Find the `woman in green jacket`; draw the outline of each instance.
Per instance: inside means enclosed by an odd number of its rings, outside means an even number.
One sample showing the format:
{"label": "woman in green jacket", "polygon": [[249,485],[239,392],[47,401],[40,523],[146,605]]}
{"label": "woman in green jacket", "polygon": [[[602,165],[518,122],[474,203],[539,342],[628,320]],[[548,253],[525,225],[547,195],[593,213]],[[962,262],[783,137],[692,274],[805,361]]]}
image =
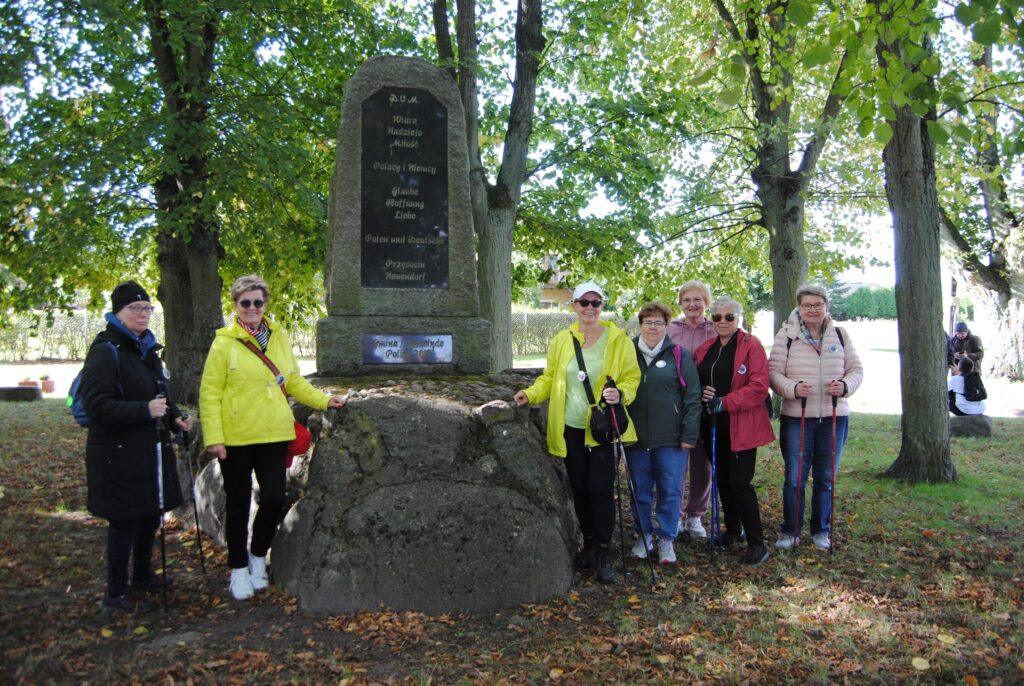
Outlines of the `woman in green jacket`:
{"label": "woman in green jacket", "polygon": [[[566,459],[566,467],[574,497],[574,505],[584,539],[582,562],[585,568],[596,564],[597,579],[602,583],[613,583],[615,578],[610,549],[615,520],[614,495],[615,460],[612,445],[598,445],[589,429],[590,406],[582,380],[589,379],[593,391],[610,404],[632,402],[641,377],[632,343],[627,334],[610,322],[599,320],[605,294],[596,283],[586,282],[574,288],[572,305],[578,321],[552,339],[544,371],[532,386],[515,394],[516,405],[538,404],[548,399],[547,444],[551,454]],[[580,343],[586,371],[581,373],[577,360],[573,338]],[[621,438],[627,443],[636,441],[632,422]],[[604,388],[606,378],[613,379],[618,388]]]}
{"label": "woman in green jacket", "polygon": [[[696,445],[699,434],[701,408],[699,378],[691,354],[665,334],[672,313],[663,303],[649,303],[641,308],[639,315],[641,333],[634,341],[642,378],[635,400],[630,406],[630,413],[636,428],[638,441],[626,450],[627,461],[636,496],[636,525],[638,537],[631,554],[642,560],[653,553],[653,533],[658,535],[658,559],[663,565],[677,562],[673,543],[677,535],[682,491],[682,477],[685,472],[689,451]],[[656,517],[657,525],[652,533],[652,512],[655,490],[657,494]]]}
{"label": "woman in green jacket", "polygon": [[[229,589],[235,599],[245,600],[269,585],[265,560],[285,502],[285,448],[295,438],[294,417],[283,390],[314,409],[340,408],[345,404],[342,396],[327,396],[313,386],[301,375],[286,333],[264,315],[270,292],[266,282],[256,274],[238,277],[230,290],[234,305],[234,321],[217,331],[206,361],[200,387],[200,411],[206,450],[219,460],[226,497],[225,535],[228,547],[228,564],[232,568]],[[254,521],[250,547],[246,550],[253,471],[260,486],[259,507]],[[259,350],[278,370],[277,376],[248,344]]]}

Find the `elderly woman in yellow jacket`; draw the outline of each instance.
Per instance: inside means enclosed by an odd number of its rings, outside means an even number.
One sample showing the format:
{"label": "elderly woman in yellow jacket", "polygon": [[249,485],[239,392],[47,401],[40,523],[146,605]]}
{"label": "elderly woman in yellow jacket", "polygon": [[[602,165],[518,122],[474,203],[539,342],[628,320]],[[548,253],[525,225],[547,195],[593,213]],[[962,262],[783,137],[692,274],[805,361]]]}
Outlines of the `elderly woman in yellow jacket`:
{"label": "elderly woman in yellow jacket", "polygon": [[[229,589],[235,599],[245,600],[269,585],[265,560],[285,501],[286,445],[295,438],[294,419],[284,391],[317,411],[344,406],[342,396],[326,396],[301,376],[286,333],[263,315],[270,295],[266,282],[256,274],[238,277],[230,290],[234,305],[234,321],[217,331],[206,360],[200,388],[200,410],[206,450],[219,460],[226,497],[226,533],[231,571]],[[260,486],[259,507],[254,521],[250,547],[247,551],[249,513],[253,471]]]}
{"label": "elderly woman in yellow jacket", "polygon": [[[597,579],[602,583],[613,583],[615,578],[610,549],[615,520],[614,495],[615,462],[612,446],[597,444],[589,429],[590,408],[583,381],[587,377],[596,396],[599,392],[606,402],[629,404],[634,399],[641,375],[632,341],[627,334],[612,323],[599,320],[605,294],[597,284],[585,281],[574,289],[572,306],[579,321],[554,337],[550,345],[545,370],[533,385],[516,393],[514,398],[517,405],[536,404],[548,399],[547,441],[549,452],[565,459],[576,511],[584,539],[581,562],[585,568],[596,564]],[[579,369],[573,338],[581,344],[585,373]],[[636,442],[636,435],[631,423],[621,438],[626,442]],[[613,379],[618,388],[604,388],[606,378]]]}

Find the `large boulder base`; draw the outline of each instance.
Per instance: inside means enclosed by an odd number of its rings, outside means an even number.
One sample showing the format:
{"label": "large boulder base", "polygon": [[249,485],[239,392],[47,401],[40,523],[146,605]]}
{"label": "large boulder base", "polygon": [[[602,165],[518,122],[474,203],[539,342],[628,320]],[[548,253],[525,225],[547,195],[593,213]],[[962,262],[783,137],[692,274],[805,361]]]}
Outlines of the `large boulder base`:
{"label": "large boulder base", "polygon": [[572,559],[578,537],[578,527],[566,491],[563,467],[548,455],[541,432],[531,417],[537,409],[517,408],[505,400],[478,405],[474,401],[510,397],[519,381],[505,374],[505,385],[458,383],[454,397],[439,397],[420,385],[353,392],[345,409],[327,414],[309,468],[305,494],[288,513],[272,547],[271,558],[274,580],[299,598],[302,608],[316,612],[347,612],[388,608],[436,613],[492,610],[549,599],[567,592],[572,580]]}
{"label": "large boulder base", "polygon": [[986,415],[975,415],[957,416],[950,416],[949,425],[950,436],[975,437],[992,438],[993,423],[991,418]]}

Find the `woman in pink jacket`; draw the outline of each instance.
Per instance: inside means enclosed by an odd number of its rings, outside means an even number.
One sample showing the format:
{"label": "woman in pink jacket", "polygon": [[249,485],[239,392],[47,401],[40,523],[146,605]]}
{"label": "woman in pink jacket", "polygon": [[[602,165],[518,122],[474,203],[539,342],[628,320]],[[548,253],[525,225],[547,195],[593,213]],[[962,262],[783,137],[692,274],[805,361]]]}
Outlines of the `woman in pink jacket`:
{"label": "woman in pink jacket", "polygon": [[[791,549],[798,544],[804,509],[804,492],[809,472],[814,474],[810,528],[814,545],[822,549],[830,548],[831,493],[834,481],[832,471],[833,401],[835,397],[835,466],[837,471],[847,435],[849,408],[846,398],[856,391],[863,378],[863,368],[849,335],[834,325],[828,313],[828,293],[823,287],[803,284],[796,293],[797,307],[775,337],[769,361],[772,389],[783,398],[780,421],[780,445],[785,463],[783,494],[783,518],[776,548]],[[799,455],[800,435],[803,423],[803,456]],[[806,399],[802,422],[801,399]]]}
{"label": "woman in pink jacket", "polygon": [[[742,541],[741,526],[745,530],[748,548],[742,562],[747,565],[758,566],[769,558],[769,551],[764,541],[757,495],[752,483],[756,464],[756,449],[775,440],[765,402],[769,392],[768,361],[762,345],[756,337],[739,329],[743,309],[738,302],[725,295],[715,300],[711,308],[711,317],[717,336],[707,341],[697,349],[695,356],[704,400],[709,417],[703,429],[705,442],[714,453],[719,492],[721,496],[726,532],[722,537],[722,545],[729,545]],[[711,441],[711,425],[713,421],[715,430],[715,441]]]}
{"label": "woman in pink jacket", "polygon": [[[667,333],[673,342],[693,355],[699,346],[716,336],[712,322],[704,315],[712,300],[710,289],[703,281],[691,280],[680,286],[678,300],[682,313],[681,317],[670,322]],[[687,467],[689,475],[689,486],[688,497],[680,515],[679,532],[698,539],[706,539],[706,532],[700,521],[707,509],[711,493],[710,457],[703,442],[699,441],[691,451]],[[682,483],[680,489],[684,490]]]}

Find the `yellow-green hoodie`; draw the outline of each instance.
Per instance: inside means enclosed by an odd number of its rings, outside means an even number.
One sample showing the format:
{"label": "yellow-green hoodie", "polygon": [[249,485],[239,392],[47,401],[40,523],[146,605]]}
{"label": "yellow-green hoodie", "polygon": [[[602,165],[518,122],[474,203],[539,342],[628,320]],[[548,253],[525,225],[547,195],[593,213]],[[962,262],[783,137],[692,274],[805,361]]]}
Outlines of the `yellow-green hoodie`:
{"label": "yellow-green hoodie", "polygon": [[[577,322],[568,329],[557,334],[551,342],[544,371],[534,384],[524,390],[531,404],[538,404],[549,399],[546,441],[549,452],[558,457],[566,457],[566,447],[564,437],[566,393],[566,367],[576,354],[571,337],[576,337],[582,344],[585,340]],[[598,401],[607,376],[611,376],[620,391],[623,405],[628,405],[634,400],[641,377],[634,346],[627,334],[610,322],[599,321],[607,330],[608,339],[603,362],[603,372],[600,378],[590,380],[595,397]],[[637,440],[632,421],[622,436],[624,442],[631,443]],[[586,443],[591,446],[596,445],[588,426],[586,430]]]}
{"label": "yellow-green hoodie", "polygon": [[[258,342],[236,321],[217,331],[205,363],[200,390],[200,410],[205,446],[220,445],[236,446],[288,441],[295,438],[293,414],[271,371],[264,362],[240,341],[247,340],[258,346]],[[309,383],[301,374],[286,333],[269,319],[265,319],[271,332],[266,355],[285,377],[285,390],[303,404],[319,410],[326,410],[329,397]]]}

